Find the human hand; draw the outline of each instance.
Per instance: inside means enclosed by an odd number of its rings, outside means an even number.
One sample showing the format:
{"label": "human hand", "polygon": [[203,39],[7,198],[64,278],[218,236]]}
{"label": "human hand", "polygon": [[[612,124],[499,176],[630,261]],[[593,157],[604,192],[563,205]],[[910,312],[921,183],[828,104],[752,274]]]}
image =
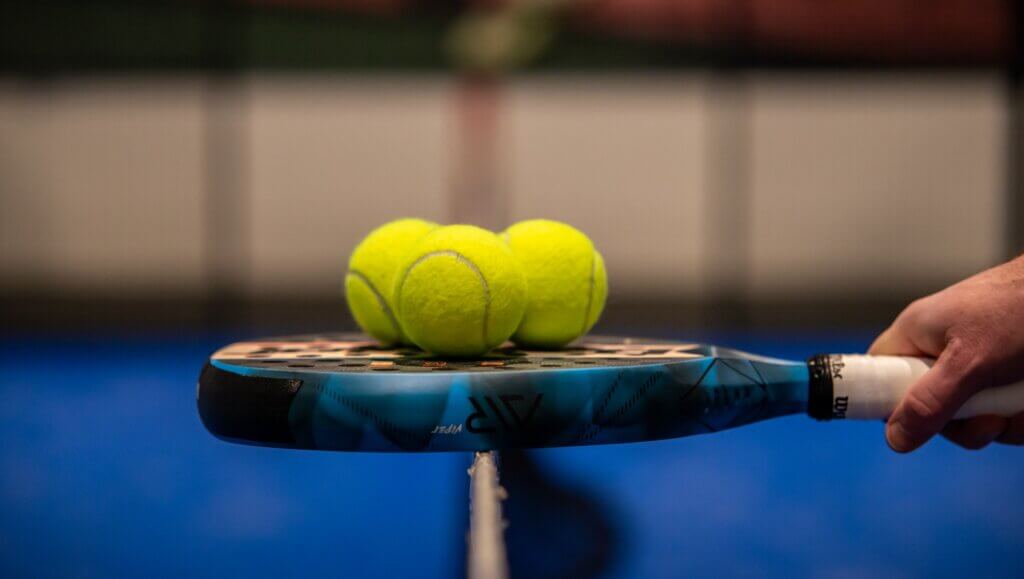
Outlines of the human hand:
{"label": "human hand", "polygon": [[869,349],[869,354],[932,357],[937,359],[932,369],[910,386],[904,398],[888,420],[886,431],[887,442],[896,452],[909,452],[921,446],[938,432],[965,449],[981,449],[993,441],[1017,445],[1024,445],[1024,413],[1012,417],[984,416],[949,422],[961,405],[980,390],[1019,381],[1024,377],[1024,255],[1014,260],[971,277],[937,293],[915,301],[900,314],[889,328],[878,337]]}

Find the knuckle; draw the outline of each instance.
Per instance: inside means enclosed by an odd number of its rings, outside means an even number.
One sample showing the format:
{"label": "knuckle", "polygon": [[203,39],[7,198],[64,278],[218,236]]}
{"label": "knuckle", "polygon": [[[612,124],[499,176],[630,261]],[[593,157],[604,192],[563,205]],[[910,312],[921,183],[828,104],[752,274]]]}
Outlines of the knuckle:
{"label": "knuckle", "polygon": [[938,399],[928,389],[922,390],[913,390],[906,395],[903,405],[904,422],[909,426],[914,428],[919,427],[932,421],[938,416],[942,409],[942,405]]}
{"label": "knuckle", "polygon": [[902,310],[896,319],[896,323],[901,324],[916,324],[921,320],[922,316],[926,315],[928,309],[927,304],[927,298],[919,298],[912,302]]}
{"label": "knuckle", "polygon": [[943,353],[951,365],[958,367],[964,366],[970,359],[974,357],[973,348],[969,345],[970,341],[963,339],[957,332],[951,332],[947,337],[946,346]]}
{"label": "knuckle", "polygon": [[982,341],[968,340],[958,336],[949,338],[944,355],[948,369],[957,380],[957,389],[967,393],[972,393],[990,385],[992,372],[992,357]]}
{"label": "knuckle", "polygon": [[930,329],[938,326],[940,321],[945,317],[945,308],[942,301],[935,298],[935,294],[914,300],[903,312],[900,317],[906,322],[921,327]]}

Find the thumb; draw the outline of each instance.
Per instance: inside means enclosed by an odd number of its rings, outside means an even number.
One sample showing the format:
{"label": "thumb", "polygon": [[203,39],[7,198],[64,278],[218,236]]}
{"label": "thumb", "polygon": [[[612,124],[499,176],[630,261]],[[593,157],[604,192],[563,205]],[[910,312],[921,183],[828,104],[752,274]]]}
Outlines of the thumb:
{"label": "thumb", "polygon": [[949,343],[931,369],[911,385],[903,399],[888,420],[886,431],[887,442],[892,449],[898,452],[909,452],[921,446],[937,433],[951,420],[958,409],[974,394],[980,389],[976,376],[977,366],[974,355],[963,346],[961,342],[954,340]]}

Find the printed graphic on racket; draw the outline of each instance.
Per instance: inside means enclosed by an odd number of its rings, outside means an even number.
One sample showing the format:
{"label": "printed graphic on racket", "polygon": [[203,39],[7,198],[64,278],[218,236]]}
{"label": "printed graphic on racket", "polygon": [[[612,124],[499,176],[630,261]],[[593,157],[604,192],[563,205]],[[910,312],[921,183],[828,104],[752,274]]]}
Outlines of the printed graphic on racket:
{"label": "printed graphic on racket", "polygon": [[[779,360],[714,346],[640,339],[588,337],[558,351],[529,351],[506,345],[481,358],[469,360],[437,359],[414,349],[383,347],[361,335],[330,334],[273,338],[232,344],[214,353],[200,375],[197,394],[199,414],[208,431],[225,440],[254,445],[341,451],[471,451],[638,442],[714,432],[800,412],[819,419],[883,419],[893,410],[908,386],[931,366],[928,360],[891,356],[822,355],[805,362]],[[1024,410],[1024,383],[982,391],[961,408],[958,418],[987,414],[1012,415]]]}

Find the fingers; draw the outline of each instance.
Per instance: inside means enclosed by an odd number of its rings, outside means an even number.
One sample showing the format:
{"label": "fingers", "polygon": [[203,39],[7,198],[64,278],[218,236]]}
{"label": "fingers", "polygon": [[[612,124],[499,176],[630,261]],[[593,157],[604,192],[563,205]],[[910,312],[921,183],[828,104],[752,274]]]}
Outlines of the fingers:
{"label": "fingers", "polygon": [[993,416],[982,416],[969,419],[950,422],[942,431],[942,435],[957,445],[970,450],[977,450],[983,448],[994,441],[1004,444],[1020,446],[1024,444],[1024,413],[1008,418]]}
{"label": "fingers", "polygon": [[936,357],[944,350],[948,326],[944,321],[944,317],[935,313],[939,308],[934,305],[934,296],[915,301],[904,309],[889,327],[878,336],[867,352],[872,355],[895,355]]}
{"label": "fingers", "polygon": [[998,416],[980,416],[969,419],[950,422],[942,431],[942,435],[954,443],[966,449],[973,450],[980,450],[1004,434],[1008,427],[1009,419]]}
{"label": "fingers", "polygon": [[958,408],[979,389],[975,379],[977,374],[975,361],[972,354],[956,340],[949,343],[933,367],[913,384],[888,421],[885,437],[890,447],[897,452],[909,452],[921,446],[942,429],[952,418]]}
{"label": "fingers", "polygon": [[872,344],[868,350],[868,354],[873,355],[904,355],[915,356],[922,354],[914,345],[906,335],[898,326],[894,324],[881,333]]}
{"label": "fingers", "polygon": [[1024,412],[1008,419],[1006,427],[1002,433],[996,440],[1000,443],[1019,446],[1024,444]]}

